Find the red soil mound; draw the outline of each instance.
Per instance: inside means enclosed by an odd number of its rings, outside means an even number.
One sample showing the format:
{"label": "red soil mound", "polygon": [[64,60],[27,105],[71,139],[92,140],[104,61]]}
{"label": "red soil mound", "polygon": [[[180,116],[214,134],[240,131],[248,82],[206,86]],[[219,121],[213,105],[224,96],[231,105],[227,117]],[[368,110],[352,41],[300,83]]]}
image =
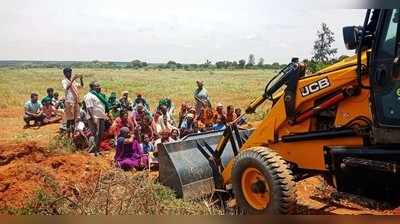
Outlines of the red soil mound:
{"label": "red soil mound", "polygon": [[47,151],[33,142],[29,142],[21,144],[8,144],[0,146],[0,208],[9,207],[21,207],[29,201],[39,189],[49,190],[55,185],[64,194],[79,185],[83,189],[88,184],[98,175],[100,170],[105,169],[110,167],[110,161],[108,160],[95,158],[83,153],[65,154],[54,154]]}

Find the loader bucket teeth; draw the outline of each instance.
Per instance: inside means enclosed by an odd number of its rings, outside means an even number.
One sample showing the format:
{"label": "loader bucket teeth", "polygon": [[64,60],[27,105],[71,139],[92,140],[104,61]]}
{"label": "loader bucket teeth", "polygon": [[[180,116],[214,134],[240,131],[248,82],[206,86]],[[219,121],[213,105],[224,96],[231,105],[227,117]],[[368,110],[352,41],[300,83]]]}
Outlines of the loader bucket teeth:
{"label": "loader bucket teeth", "polygon": [[[181,141],[162,144],[158,144],[159,156],[159,176],[161,184],[169,187],[175,191],[177,196],[186,200],[200,198],[210,194],[216,189],[217,182],[222,180],[214,156],[216,155],[215,150],[223,134],[223,131],[217,131],[193,135],[188,137]],[[227,144],[221,156],[221,166],[224,167],[234,156],[232,144]],[[250,134],[253,130],[241,130],[240,133],[241,136]],[[237,144],[236,138],[234,143]]]}

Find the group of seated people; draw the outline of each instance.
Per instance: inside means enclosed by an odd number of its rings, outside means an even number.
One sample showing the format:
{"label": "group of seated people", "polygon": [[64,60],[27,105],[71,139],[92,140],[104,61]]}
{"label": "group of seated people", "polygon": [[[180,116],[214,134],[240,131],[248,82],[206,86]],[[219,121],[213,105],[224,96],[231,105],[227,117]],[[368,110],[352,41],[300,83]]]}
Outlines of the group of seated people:
{"label": "group of seated people", "polygon": [[[138,170],[158,167],[157,152],[157,144],[176,141],[189,134],[214,130],[223,130],[228,122],[232,122],[241,115],[241,110],[230,105],[225,110],[222,104],[218,103],[214,111],[211,106],[205,106],[197,114],[195,108],[187,103],[183,103],[180,109],[177,122],[173,119],[174,107],[170,99],[166,98],[161,99],[153,112],[145,98],[141,94],[137,94],[135,100],[130,100],[128,91],[124,91],[118,100],[115,91],[107,98],[110,108],[108,115],[109,119],[105,123],[105,131],[101,138],[100,146],[101,150],[110,150],[116,147],[116,153],[114,159],[117,166],[125,170],[129,170],[134,169]],[[38,125],[54,122],[62,121],[62,113],[63,103],[51,87],[47,91],[48,95],[39,103],[37,94],[32,93],[31,100],[25,104],[25,115],[24,119],[29,127],[31,121]],[[72,140],[77,148],[90,150],[95,144],[95,135],[89,125],[84,101],[80,104],[80,115],[77,119],[74,128],[75,130],[72,136]],[[246,120],[242,119],[237,122],[240,125],[244,124]]]}
{"label": "group of seated people", "polygon": [[[124,91],[121,98],[117,99],[116,93],[113,92],[107,99],[110,109],[108,115],[108,120],[106,120],[105,129],[100,145],[101,150],[110,150],[115,146],[116,149],[115,160],[116,165],[125,170],[134,169],[138,170],[150,168],[151,163],[156,168],[158,163],[157,156],[157,144],[180,140],[179,130],[175,126],[175,122],[172,116],[174,107],[170,99],[166,98],[160,100],[156,110],[152,113],[149,105],[142,94],[137,94],[136,99],[132,101],[129,97],[129,93]],[[90,149],[94,144],[94,134],[90,132],[89,124],[86,118],[85,106],[82,102],[81,114],[76,125],[73,139],[77,147]]]}
{"label": "group of seated people", "polygon": [[219,102],[214,110],[210,105],[206,105],[201,108],[197,114],[196,109],[192,106],[187,103],[183,103],[180,110],[179,115],[179,129],[182,137],[194,133],[210,131],[223,130],[225,129],[227,124],[234,121],[238,118],[237,124],[242,125],[246,123],[246,120],[242,116],[240,108],[236,108],[232,105],[228,105],[225,110],[223,105]]}
{"label": "group of seated people", "polygon": [[31,93],[30,100],[27,101],[24,106],[25,111],[24,116],[25,125],[24,128],[35,126],[40,126],[46,124],[58,122],[62,119],[63,109],[64,107],[63,100],[59,99],[59,95],[56,91],[55,93],[53,88],[47,88],[47,95],[40,102],[38,93]]}

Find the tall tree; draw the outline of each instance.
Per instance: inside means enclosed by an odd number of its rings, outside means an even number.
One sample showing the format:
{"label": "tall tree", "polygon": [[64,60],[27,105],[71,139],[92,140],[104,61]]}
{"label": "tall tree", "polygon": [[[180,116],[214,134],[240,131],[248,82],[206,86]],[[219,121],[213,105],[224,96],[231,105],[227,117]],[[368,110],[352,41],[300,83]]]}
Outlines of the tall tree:
{"label": "tall tree", "polygon": [[261,68],[264,66],[264,58],[260,57],[257,65],[260,69]]}
{"label": "tall tree", "polygon": [[239,68],[243,69],[245,67],[246,61],[244,59],[240,59],[242,60],[239,60],[238,64]]}
{"label": "tall tree", "polygon": [[226,65],[225,61],[219,61],[215,63],[215,64],[218,69],[225,68]]}
{"label": "tall tree", "polygon": [[313,55],[312,59],[317,62],[327,63],[337,52],[337,48],[333,48],[332,45],[333,44],[335,40],[334,38],[334,34],[325,23],[321,23],[321,30],[317,30],[317,38],[314,42],[313,51]]}
{"label": "tall tree", "polygon": [[141,61],[136,59],[136,60],[131,61],[128,66],[128,67],[133,68],[139,68],[144,67],[143,61],[142,63]]}
{"label": "tall tree", "polygon": [[235,68],[239,67],[238,66],[238,62],[237,61],[233,61],[232,63],[232,67]]}
{"label": "tall tree", "polygon": [[247,66],[247,67],[251,67],[255,65],[255,56],[252,54],[250,54],[248,59]]}
{"label": "tall tree", "polygon": [[273,64],[272,62],[271,68],[274,69],[280,69],[280,64],[278,62],[274,62]]}
{"label": "tall tree", "polygon": [[171,69],[175,69],[177,67],[177,63],[174,61],[171,60],[167,62],[166,67]]}
{"label": "tall tree", "polygon": [[211,63],[213,63],[211,61],[207,59],[205,63],[204,63],[199,66],[203,68],[207,68],[211,67]]}

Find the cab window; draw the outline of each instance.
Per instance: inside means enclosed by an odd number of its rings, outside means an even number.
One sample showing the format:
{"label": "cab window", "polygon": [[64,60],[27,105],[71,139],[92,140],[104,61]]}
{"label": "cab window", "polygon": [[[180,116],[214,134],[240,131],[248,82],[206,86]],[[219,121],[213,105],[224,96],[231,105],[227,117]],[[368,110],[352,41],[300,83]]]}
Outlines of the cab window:
{"label": "cab window", "polygon": [[380,42],[379,47],[379,51],[380,57],[393,57],[395,56],[396,44],[396,39],[398,27],[399,19],[399,9],[396,9],[391,11],[391,15],[387,17],[388,21],[385,21],[385,24],[383,28]]}

